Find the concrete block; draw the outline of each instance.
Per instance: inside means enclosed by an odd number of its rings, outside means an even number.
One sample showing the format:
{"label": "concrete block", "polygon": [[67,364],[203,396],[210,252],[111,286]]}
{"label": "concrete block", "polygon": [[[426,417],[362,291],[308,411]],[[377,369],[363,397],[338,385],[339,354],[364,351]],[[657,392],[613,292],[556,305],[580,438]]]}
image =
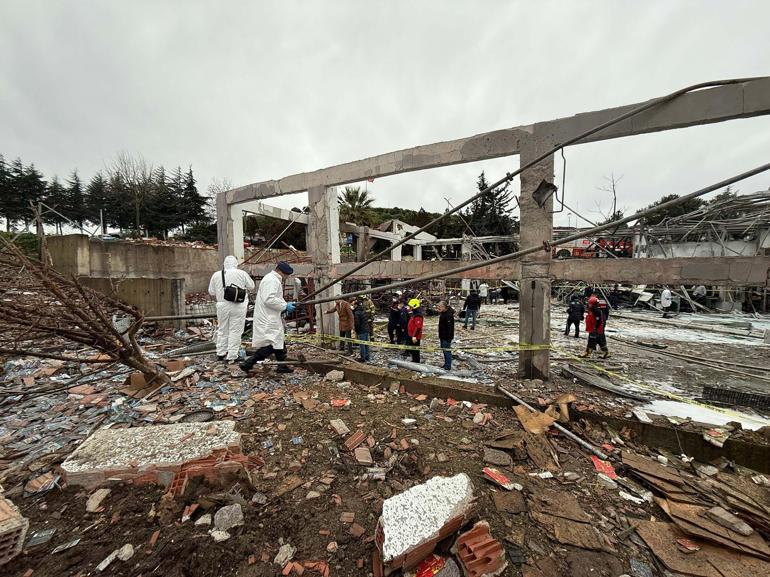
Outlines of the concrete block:
{"label": "concrete block", "polygon": [[391,571],[401,567],[408,569],[414,566],[432,552],[438,542],[459,529],[474,511],[474,492],[472,482],[466,474],[462,473],[452,477],[434,477],[425,483],[414,487],[384,501],[382,515],[379,521],[375,540],[387,569]]}
{"label": "concrete block", "polygon": [[[110,479],[133,480],[149,476],[147,481],[156,480],[159,472],[179,472],[188,463],[209,457],[217,451],[240,453],[240,434],[234,431],[234,421],[221,421],[213,423],[184,423],[115,430],[107,429],[95,432],[62,463],[61,467],[66,481],[70,484],[94,488]],[[211,466],[217,465],[217,460],[214,456]]]}

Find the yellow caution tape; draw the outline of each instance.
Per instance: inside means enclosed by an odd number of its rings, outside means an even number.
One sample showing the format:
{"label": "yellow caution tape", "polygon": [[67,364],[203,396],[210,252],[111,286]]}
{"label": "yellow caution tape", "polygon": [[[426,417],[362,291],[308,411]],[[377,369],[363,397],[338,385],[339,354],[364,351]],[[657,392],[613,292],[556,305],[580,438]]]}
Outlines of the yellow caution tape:
{"label": "yellow caution tape", "polygon": [[731,417],[743,418],[763,425],[767,424],[767,420],[747,414],[720,407],[709,405],[657,387],[636,381],[620,373],[613,371],[554,345],[537,345],[522,343],[516,343],[508,346],[488,347],[453,348],[445,349],[440,347],[424,346],[419,347],[374,341],[364,341],[357,339],[324,334],[304,335],[298,335],[286,334],[287,340],[295,342],[327,342],[331,341],[351,343],[357,345],[363,344],[375,348],[402,350],[413,350],[418,347],[421,352],[442,352],[446,350],[458,352],[506,352],[552,350],[572,359],[581,364],[588,365],[600,372],[645,390],[667,398],[673,400],[724,414]]}
{"label": "yellow caution tape", "polygon": [[530,345],[519,343],[506,346],[492,347],[459,347],[444,349],[440,347],[404,345],[377,341],[363,341],[358,339],[336,336],[338,335],[323,335],[319,334],[311,335],[298,335],[286,334],[287,340],[298,342],[306,341],[309,342],[325,342],[332,341],[350,343],[358,345],[367,345],[376,348],[403,350],[413,350],[418,348],[423,352],[438,352],[446,350],[453,351],[471,351],[480,352],[484,351],[505,352],[511,352],[525,350],[547,350],[552,349],[550,345]]}

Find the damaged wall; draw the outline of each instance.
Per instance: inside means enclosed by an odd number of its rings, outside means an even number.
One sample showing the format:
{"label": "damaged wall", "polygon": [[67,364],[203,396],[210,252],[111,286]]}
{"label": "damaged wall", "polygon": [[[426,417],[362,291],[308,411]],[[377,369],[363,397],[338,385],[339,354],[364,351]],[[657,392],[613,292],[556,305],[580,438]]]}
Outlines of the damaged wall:
{"label": "damaged wall", "polygon": [[180,278],[184,279],[184,289],[191,293],[207,291],[211,273],[220,267],[216,249],[211,247],[174,246],[125,241],[107,241],[91,238],[85,235],[49,236],[48,241],[49,251],[54,267],[63,274],[82,277],[125,278]]}

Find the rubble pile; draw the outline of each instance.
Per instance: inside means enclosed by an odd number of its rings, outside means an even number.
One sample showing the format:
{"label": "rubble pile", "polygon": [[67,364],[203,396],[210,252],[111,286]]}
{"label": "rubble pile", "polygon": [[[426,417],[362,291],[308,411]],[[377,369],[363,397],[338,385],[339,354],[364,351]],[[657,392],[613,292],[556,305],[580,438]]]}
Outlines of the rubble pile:
{"label": "rubble pile", "polygon": [[[252,378],[206,354],[173,360],[163,356],[182,345],[203,342],[201,328],[160,332],[142,337],[149,356],[165,363],[171,382],[159,388],[136,380],[117,366],[75,381],[82,367],[51,360],[12,359],[5,363],[0,431],[0,486],[0,548],[8,518],[17,528],[9,576],[59,577],[62,567],[73,574],[138,574],[351,576],[395,574],[442,577],[499,575],[605,577],[665,575],[665,571],[708,576],[764,574],[770,566],[770,482],[767,475],[720,456],[722,449],[695,436],[706,448],[700,461],[679,450],[645,444],[632,425],[641,423],[632,412],[641,402],[557,374],[550,382],[517,379],[515,360],[491,363],[491,354],[467,352],[458,368],[484,374],[476,383],[462,382],[463,389],[490,393],[498,383],[525,399],[537,412],[438,396],[420,375],[392,372],[363,384],[351,378],[347,365],[299,365],[291,376],[277,376],[267,364]],[[653,424],[685,432],[697,425],[650,414]],[[598,457],[554,429],[558,422],[607,457]],[[723,445],[764,434],[734,428]],[[484,318],[469,339],[511,329],[484,325]],[[584,418],[589,413],[625,420],[626,426]],[[419,393],[410,392],[410,382],[423,383]]]}

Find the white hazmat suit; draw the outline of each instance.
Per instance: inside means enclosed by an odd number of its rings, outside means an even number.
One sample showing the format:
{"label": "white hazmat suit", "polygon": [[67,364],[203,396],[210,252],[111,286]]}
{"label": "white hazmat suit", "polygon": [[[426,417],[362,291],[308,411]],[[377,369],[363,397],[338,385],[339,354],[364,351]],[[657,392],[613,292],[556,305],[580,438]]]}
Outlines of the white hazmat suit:
{"label": "white hazmat suit", "polygon": [[223,285],[222,269],[213,273],[209,285],[209,294],[216,297],[216,306],[218,325],[216,336],[216,351],[218,356],[225,356],[228,361],[237,360],[241,344],[241,338],[244,330],[248,304],[248,294],[242,303],[231,302],[224,299],[224,288],[232,284],[248,291],[254,291],[255,283],[248,273],[237,268],[238,262],[235,256],[226,256],[223,267],[225,281]]}
{"label": "white hazmat suit", "polygon": [[253,334],[252,343],[254,347],[259,348],[270,345],[276,350],[284,349],[284,327],[281,314],[287,307],[287,303],[283,297],[283,279],[277,271],[271,271],[260,282],[255,300],[253,320]]}

